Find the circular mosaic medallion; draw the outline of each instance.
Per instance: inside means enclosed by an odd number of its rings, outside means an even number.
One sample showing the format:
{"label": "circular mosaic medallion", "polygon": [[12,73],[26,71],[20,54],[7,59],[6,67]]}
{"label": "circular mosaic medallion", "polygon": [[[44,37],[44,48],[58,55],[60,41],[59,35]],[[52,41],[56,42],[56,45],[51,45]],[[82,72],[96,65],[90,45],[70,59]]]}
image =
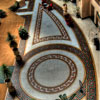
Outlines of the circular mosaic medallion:
{"label": "circular mosaic medallion", "polygon": [[28,71],[27,75],[29,83],[32,87],[38,91],[46,93],[56,93],[64,90],[70,86],[74,81],[76,77],[77,73],[77,69],[75,63],[69,58],[65,56],[57,54],[51,54],[41,57],[34,62],[33,62]]}

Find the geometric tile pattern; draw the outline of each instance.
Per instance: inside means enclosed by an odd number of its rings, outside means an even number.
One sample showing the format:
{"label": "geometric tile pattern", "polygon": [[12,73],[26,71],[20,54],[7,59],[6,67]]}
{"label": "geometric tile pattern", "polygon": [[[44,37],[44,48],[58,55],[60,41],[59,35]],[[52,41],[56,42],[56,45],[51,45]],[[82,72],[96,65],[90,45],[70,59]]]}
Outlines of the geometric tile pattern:
{"label": "geometric tile pattern", "polygon": [[[48,50],[60,50],[67,51],[74,54],[83,62],[86,72],[86,77],[83,83],[83,88],[84,94],[82,94],[78,91],[80,90],[78,90],[74,92],[78,95],[76,95],[73,100],[81,100],[85,95],[86,93],[86,99],[89,100],[97,100],[97,96],[96,83],[96,78],[93,59],[92,58],[90,50],[86,40],[81,30],[74,20],[73,19],[73,23],[74,27],[72,29],[74,32],[81,48],[81,50],[66,44],[55,44],[45,45],[37,48],[27,53],[23,58],[25,62],[33,56],[34,56],[39,53],[44,51],[44,52]],[[20,71],[21,67],[20,69],[21,66],[18,66],[16,63],[15,66],[14,72],[12,77],[12,81],[18,93],[18,98],[21,100],[31,100],[31,97],[24,92],[24,89],[21,88],[19,79],[20,79],[19,75]],[[25,45],[21,45],[19,49],[20,49],[22,56],[23,54],[26,42],[24,41],[20,41],[22,42],[20,43]],[[62,13],[62,11],[60,7],[54,3],[53,4],[55,8],[59,8],[60,9],[56,9],[61,15]],[[6,98],[6,100],[12,100],[11,96],[8,94]],[[29,4],[32,5],[30,8],[30,10],[33,8],[32,0],[30,0]],[[28,28],[26,24],[25,23],[25,28],[26,26],[28,30],[29,29],[29,25],[28,24]],[[30,68],[34,67],[34,65],[32,64]],[[61,61],[60,56],[58,56],[55,57],[58,57]],[[70,58],[66,58],[63,60],[68,59]],[[49,13],[48,11],[47,14]],[[32,62],[34,63],[36,62]],[[45,58],[46,60],[46,57]]]}
{"label": "geometric tile pattern", "polygon": [[[37,18],[36,23],[34,35],[33,42],[33,44],[44,41],[53,40],[70,40],[69,36],[68,36],[67,32],[62,24],[59,20],[53,13],[48,11],[49,10],[43,9],[44,8],[40,5],[39,5]],[[40,37],[41,23],[42,19],[43,11],[50,16],[50,18],[54,21],[61,33],[61,35],[51,36],[46,37],[42,38],[38,38]]]}
{"label": "geometric tile pattern", "polygon": [[[74,81],[76,77],[77,73],[77,71],[75,63],[69,58],[65,56],[56,54],[50,54],[45,56],[44,56],[38,59],[34,62],[33,63],[30,67],[28,71],[28,80],[32,87],[37,90],[41,92],[48,93],[56,93],[64,90],[68,88]],[[35,78],[35,74],[34,76],[35,71],[39,64],[48,59],[58,59],[63,61],[68,64],[68,65],[70,69],[70,74],[68,78],[66,79],[68,80],[66,80],[61,84],[57,86],[51,87],[44,86],[37,82]]]}

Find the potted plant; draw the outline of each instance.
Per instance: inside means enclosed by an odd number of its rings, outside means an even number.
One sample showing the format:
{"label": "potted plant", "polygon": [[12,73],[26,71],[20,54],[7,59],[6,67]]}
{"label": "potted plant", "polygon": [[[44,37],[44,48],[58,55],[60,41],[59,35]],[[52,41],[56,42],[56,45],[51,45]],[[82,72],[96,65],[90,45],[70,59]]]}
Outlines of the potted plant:
{"label": "potted plant", "polygon": [[13,48],[13,53],[14,51],[15,56],[19,55],[19,53],[18,48]]}
{"label": "potted plant", "polygon": [[14,99],[17,95],[17,93],[10,79],[6,79],[5,83],[6,83],[10,96],[11,95]]}
{"label": "potted plant", "polygon": [[[58,100],[73,100],[74,98],[77,94],[75,93],[69,98],[68,99],[66,94],[60,95],[59,96],[60,99],[55,99]],[[79,92],[83,94],[85,97],[85,94],[83,90],[83,85],[80,79],[79,82],[80,87]]]}
{"label": "potted plant", "polygon": [[14,98],[17,96],[17,93],[10,79],[6,79],[5,82],[6,84],[10,95]]}
{"label": "potted plant", "polygon": [[10,47],[13,48],[17,48],[17,44],[15,40],[15,37],[12,35],[11,34],[9,31],[8,34],[7,41],[10,42]]}
{"label": "potted plant", "polygon": [[0,83],[4,83],[9,79],[11,78],[14,67],[12,66],[7,67],[4,63],[1,67],[0,65]]}
{"label": "potted plant", "polygon": [[10,82],[6,82],[7,87],[10,95],[14,98],[18,95],[17,94],[16,90],[13,85],[11,81],[7,80]]}
{"label": "potted plant", "polygon": [[8,34],[7,41],[10,42],[10,46],[13,50],[14,54],[15,54],[17,63],[20,65],[24,64],[24,63],[21,56],[20,55],[19,50],[18,52],[17,44],[15,40],[15,38],[12,34],[11,36],[11,33],[8,32]]}
{"label": "potted plant", "polygon": [[68,99],[66,94],[62,94],[64,95],[59,95],[59,98],[61,99],[55,99],[58,100],[73,100],[73,98],[77,95],[75,94],[74,94]]}
{"label": "potted plant", "polygon": [[17,11],[20,6],[19,7],[19,2],[17,0],[14,5],[13,5],[9,8],[10,10],[15,12],[16,11]]}
{"label": "potted plant", "polygon": [[10,71],[4,63],[2,66],[2,69],[4,76],[5,81],[8,80],[11,75],[11,72]]}
{"label": "potted plant", "polygon": [[[0,9],[0,21],[1,19],[1,18],[5,18],[7,16],[5,11],[4,11]],[[1,25],[1,20],[0,23]]]}
{"label": "potted plant", "polygon": [[0,83],[6,83],[8,90],[11,96],[14,97],[16,96],[16,91],[11,81],[11,77],[14,69],[14,66],[9,66],[9,67],[4,64],[0,67]]}
{"label": "potted plant", "polygon": [[22,40],[27,40],[29,36],[28,33],[25,28],[21,26],[19,29],[19,35]]}
{"label": "potted plant", "polygon": [[5,11],[4,11],[0,9],[0,18],[5,18],[7,16]]}
{"label": "potted plant", "polygon": [[24,63],[22,57],[19,55],[16,56],[16,61],[19,65],[23,65]]}

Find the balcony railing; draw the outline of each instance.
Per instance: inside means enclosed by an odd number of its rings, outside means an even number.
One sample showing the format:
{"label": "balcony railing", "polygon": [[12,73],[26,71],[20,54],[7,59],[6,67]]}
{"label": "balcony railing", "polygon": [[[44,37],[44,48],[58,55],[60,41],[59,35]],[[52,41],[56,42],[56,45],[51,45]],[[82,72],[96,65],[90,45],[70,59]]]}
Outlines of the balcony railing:
{"label": "balcony railing", "polygon": [[95,0],[99,5],[100,5],[100,0]]}

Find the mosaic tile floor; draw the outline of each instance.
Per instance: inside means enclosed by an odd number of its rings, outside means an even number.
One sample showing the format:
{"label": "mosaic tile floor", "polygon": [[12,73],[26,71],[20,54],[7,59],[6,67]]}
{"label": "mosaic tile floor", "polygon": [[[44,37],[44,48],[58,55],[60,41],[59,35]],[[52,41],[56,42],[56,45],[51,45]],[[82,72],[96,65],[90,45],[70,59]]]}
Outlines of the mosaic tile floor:
{"label": "mosaic tile floor", "polygon": [[[32,100],[32,98],[36,100],[53,100],[57,99],[60,94],[62,94],[66,93],[69,98],[72,94],[76,93],[76,95],[73,100],[97,100],[96,80],[95,73],[94,64],[88,45],[84,36],[82,32],[74,20],[73,19],[73,23],[74,27],[72,28],[66,25],[66,23],[62,15],[61,14],[61,10],[54,9],[51,11],[49,11],[41,6],[41,0],[36,0],[34,4],[33,4],[32,0],[29,0],[27,4],[27,8],[26,6],[18,11],[17,14],[20,15],[25,18],[25,27],[29,32],[29,36],[30,36],[27,41],[20,40],[19,49],[22,56],[25,62],[26,63],[22,66],[18,66],[16,63],[15,66],[16,66],[13,73],[12,80],[13,83],[17,91],[19,100]],[[80,91],[79,79],[80,80],[81,80],[83,84],[83,95]],[[6,100],[13,100],[11,96],[7,92]],[[55,4],[54,3],[55,8],[60,7]]]}

